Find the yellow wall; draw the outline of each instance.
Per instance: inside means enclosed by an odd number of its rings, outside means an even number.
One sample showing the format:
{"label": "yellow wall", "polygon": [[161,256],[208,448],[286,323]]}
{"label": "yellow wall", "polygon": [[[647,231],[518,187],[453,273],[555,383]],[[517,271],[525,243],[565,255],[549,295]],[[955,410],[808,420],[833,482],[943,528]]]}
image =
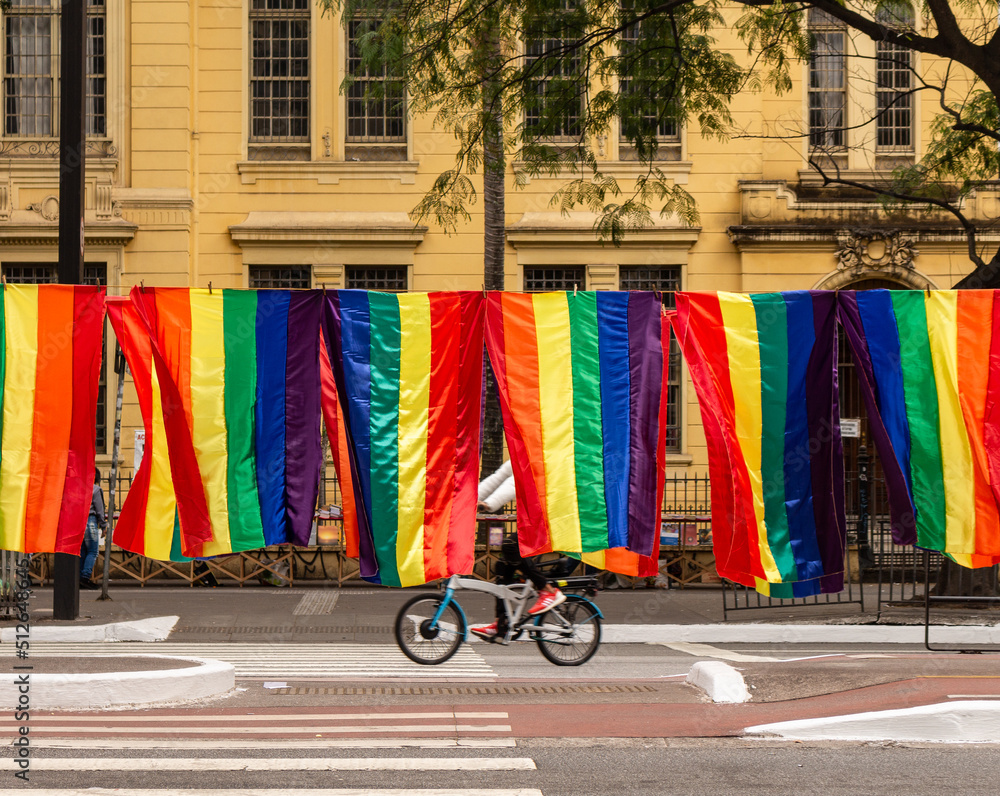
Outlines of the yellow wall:
{"label": "yellow wall", "polygon": [[[312,11],[311,159],[305,162],[248,162],[248,1],[226,0],[119,0],[109,3],[109,126],[117,152],[95,169],[88,191],[88,228],[95,244],[93,256],[108,260],[113,293],[138,284],[239,287],[247,284],[246,264],[292,263],[313,265],[314,285],[341,286],[346,265],[398,263],[412,265],[410,289],[478,289],[482,284],[482,204],[471,207],[472,219],[451,236],[436,228],[414,229],[406,216],[439,173],[452,165],[452,140],[434,130],[428,117],[412,119],[405,163],[357,163],[344,160],[344,100],[338,91],[345,60],[344,33],[337,20]],[[805,142],[742,137],[725,142],[702,138],[693,126],[684,131],[682,160],[661,165],[696,198],[701,218],[695,230],[667,218],[617,248],[597,241],[586,212],[562,216],[548,202],[560,179],[533,179],[516,191],[512,166],[508,169],[506,288],[521,290],[524,265],[587,265],[589,287],[616,288],[618,265],[665,264],[681,266],[683,289],[762,291],[841,286],[855,279],[892,277],[914,286],[947,287],[970,269],[962,237],[930,229],[943,219],[886,218],[864,203],[817,201],[799,184],[806,154]],[[54,163],[11,168],[0,157],[0,230],[7,258],[52,258],[52,239],[41,247],[17,225],[51,231],[53,223],[26,209],[58,186]],[[806,108],[804,64],[790,92],[780,97],[743,92],[732,101],[736,125],[751,134],[800,126]],[[887,268],[884,260],[849,272],[837,267],[840,242],[831,230],[860,228],[903,233],[918,252],[912,262]],[[669,460],[678,472],[705,471],[704,439],[692,388],[686,384],[684,453]],[[608,141],[603,156],[606,170],[627,183],[635,174],[635,164],[617,162],[618,142]],[[133,429],[140,425],[134,394],[128,390],[123,439],[125,463],[130,466]],[[970,211],[986,218],[1000,215],[997,197],[977,197]],[[866,142],[851,152],[851,168],[863,170]],[[720,40],[738,56],[742,50],[729,31],[719,31]],[[934,109],[926,101],[917,108],[922,125],[929,123]]]}

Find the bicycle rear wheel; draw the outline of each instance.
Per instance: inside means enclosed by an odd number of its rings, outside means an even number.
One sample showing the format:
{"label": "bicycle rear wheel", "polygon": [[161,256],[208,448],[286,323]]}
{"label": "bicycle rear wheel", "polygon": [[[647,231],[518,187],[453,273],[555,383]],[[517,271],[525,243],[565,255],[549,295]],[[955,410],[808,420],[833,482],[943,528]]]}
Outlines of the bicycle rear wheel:
{"label": "bicycle rear wheel", "polygon": [[449,603],[440,617],[436,626],[432,628],[431,624],[444,599],[440,594],[421,594],[412,598],[402,606],[396,618],[395,627],[395,638],[402,652],[414,662],[425,665],[433,665],[445,662],[455,654],[465,637],[466,629],[462,614],[453,602]]}
{"label": "bicycle rear wheel", "polygon": [[531,631],[542,655],[553,664],[563,666],[581,665],[591,659],[598,649],[601,641],[601,618],[593,604],[577,595],[567,595],[567,600],[561,605],[536,617]]}

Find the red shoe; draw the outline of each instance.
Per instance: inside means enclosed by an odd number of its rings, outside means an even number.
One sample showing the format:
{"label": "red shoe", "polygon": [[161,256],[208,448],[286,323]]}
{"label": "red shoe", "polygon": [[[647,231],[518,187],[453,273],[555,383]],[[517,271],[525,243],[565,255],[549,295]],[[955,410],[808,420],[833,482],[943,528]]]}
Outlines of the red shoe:
{"label": "red shoe", "polygon": [[496,620],[492,624],[470,627],[469,629],[472,633],[485,640],[494,640],[498,634],[498,624]]}
{"label": "red shoe", "polygon": [[539,596],[537,601],[528,611],[528,615],[535,615],[543,613],[561,604],[566,600],[566,597],[559,589],[551,592],[542,592]]}

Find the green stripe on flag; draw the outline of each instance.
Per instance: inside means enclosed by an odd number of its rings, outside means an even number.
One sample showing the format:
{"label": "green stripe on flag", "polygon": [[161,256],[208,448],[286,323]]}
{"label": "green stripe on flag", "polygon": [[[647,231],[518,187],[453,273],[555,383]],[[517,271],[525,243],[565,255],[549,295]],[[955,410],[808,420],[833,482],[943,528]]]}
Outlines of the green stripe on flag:
{"label": "green stripe on flag", "polygon": [[944,549],[946,530],[943,466],[941,455],[938,397],[928,334],[924,295],[922,291],[890,291],[899,336],[906,411],[910,432],[911,453],[910,462],[919,546],[934,549]]}
{"label": "green stripe on flag", "polygon": [[399,473],[398,454],[401,326],[398,299],[392,294],[369,292],[370,333],[370,362],[371,382],[370,415],[372,505],[374,543],[381,583],[390,586],[400,586],[396,555],[398,528],[398,483]]}
{"label": "green stripe on flag", "polygon": [[230,538],[233,551],[257,549],[265,545],[257,484],[254,439],[254,412],[256,396],[256,319],[257,295],[254,291],[223,290],[223,325],[225,356],[225,384],[224,399],[227,436],[227,490]]}
{"label": "green stripe on flag", "polygon": [[781,294],[751,295],[756,318],[760,362],[762,426],[761,455],[761,472],[765,514],[764,518],[769,547],[782,581],[789,582],[799,579],[790,542],[788,519],[785,504],[785,488],[784,465],[786,414],[788,395],[788,338],[786,305]]}
{"label": "green stripe on flag", "polygon": [[589,552],[607,549],[609,545],[603,462],[603,446],[598,325],[597,318],[597,295],[591,291],[577,294],[567,294],[570,322],[572,361],[574,451],[577,497],[580,522],[582,551]]}

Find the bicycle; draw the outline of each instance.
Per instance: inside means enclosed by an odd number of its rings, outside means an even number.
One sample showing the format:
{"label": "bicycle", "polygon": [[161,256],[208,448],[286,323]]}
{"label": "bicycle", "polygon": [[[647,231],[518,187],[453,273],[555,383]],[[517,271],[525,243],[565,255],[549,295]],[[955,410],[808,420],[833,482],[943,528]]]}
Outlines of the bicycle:
{"label": "bicycle", "polygon": [[[536,642],[542,655],[553,664],[564,666],[580,665],[591,659],[600,647],[602,612],[588,597],[597,594],[597,580],[591,577],[555,578],[549,580],[564,592],[566,601],[542,614],[529,615],[526,610],[537,593],[530,582],[501,585],[453,574],[444,584],[444,593],[425,593],[414,596],[402,606],[395,620],[395,638],[402,652],[416,663],[427,665],[441,664],[451,658],[468,638],[468,623],[463,609],[455,597],[457,590],[485,592],[503,600],[507,631],[503,639],[495,642],[505,645],[524,637]],[[547,564],[547,569],[559,565],[561,559]]]}

